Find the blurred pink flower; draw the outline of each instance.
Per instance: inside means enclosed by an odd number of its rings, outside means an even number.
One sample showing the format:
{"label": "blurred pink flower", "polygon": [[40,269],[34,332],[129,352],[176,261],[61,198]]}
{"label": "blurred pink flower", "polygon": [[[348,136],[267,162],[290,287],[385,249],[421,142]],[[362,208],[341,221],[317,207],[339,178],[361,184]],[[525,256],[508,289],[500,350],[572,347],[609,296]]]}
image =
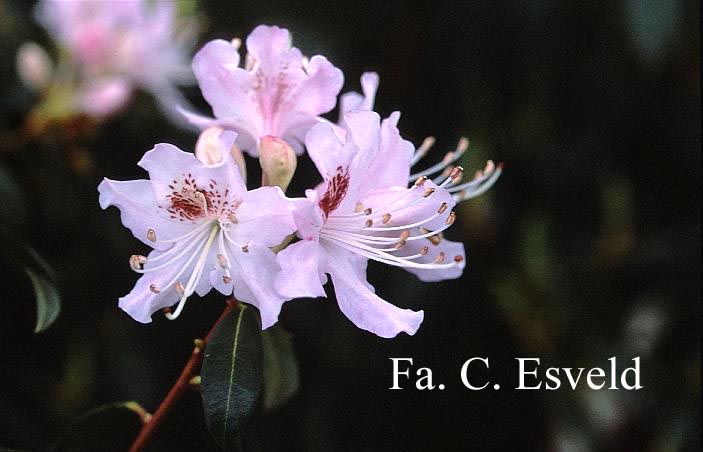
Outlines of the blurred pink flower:
{"label": "blurred pink flower", "polygon": [[259,307],[264,328],[274,325],[285,299],[275,292],[272,282],[279,269],[275,255],[269,248],[279,244],[295,230],[291,203],[278,187],[264,187],[248,192],[230,152],[237,134],[227,130],[219,135],[221,160],[212,164],[201,163],[193,154],[184,152],[169,144],[158,144],[144,155],[139,165],[149,172],[150,180],[115,181],[106,179],[98,186],[101,207],[116,206],[120,209],[122,221],[137,238],[154,249],[148,256],[133,255],[129,261],[134,271],[143,274],[132,291],[119,300],[119,306],[139,322],[148,323],[155,311],[179,303],[174,313],[166,315],[172,319],[179,315],[187,298],[195,292],[203,297],[213,287],[225,295],[233,294],[240,300]]}
{"label": "blurred pink flower", "polygon": [[284,140],[294,148],[298,154],[302,153],[305,135],[310,128],[319,121],[319,115],[326,113],[335,107],[338,94],[343,84],[343,74],[324,57],[317,55],[307,60],[297,48],[291,46],[291,39],[288,30],[274,26],[259,25],[246,39],[247,53],[244,68],[240,67],[239,41],[214,40],[206,44],[193,58],[193,69],[204,97],[211,106],[216,120],[184,111],[185,116],[194,124],[202,129],[214,125],[230,128],[239,134],[237,145],[253,156],[257,156],[260,138],[268,135]]}
{"label": "blurred pink flower", "polygon": [[437,247],[432,244],[442,242],[441,233],[453,223],[455,217],[451,209],[455,205],[451,195],[441,187],[458,177],[461,170],[457,168],[440,186],[422,177],[411,188],[405,187],[414,146],[401,138],[396,126],[400,114],[395,113],[381,123],[376,112],[356,111],[345,114],[347,130],[325,123],[314,126],[307,135],[305,143],[309,154],[324,180],[317,188],[306,192],[307,199],[298,200],[295,215],[300,240],[277,254],[282,270],[276,279],[276,289],[285,297],[325,296],[322,286],[326,280],[326,273],[331,275],[341,311],[359,327],[383,337],[393,337],[402,331],[414,335],[423,319],[423,312],[397,308],[375,295],[373,287],[366,281],[366,266],[368,259],[408,269],[422,277],[433,271],[445,278],[459,276],[464,266],[464,254],[462,245]]}
{"label": "blurred pink flower", "polygon": [[36,17],[70,59],[70,68],[62,70],[78,78],[75,108],[92,116],[103,117],[112,114],[123,106],[130,98],[135,88],[142,88],[152,93],[166,113],[182,120],[175,112],[175,106],[185,101],[175,85],[193,83],[194,79],[189,66],[190,54],[196,39],[195,22],[185,22],[177,17],[177,2],[139,0],[101,1],[77,0],[68,1],[56,0],[42,0],[36,10]]}

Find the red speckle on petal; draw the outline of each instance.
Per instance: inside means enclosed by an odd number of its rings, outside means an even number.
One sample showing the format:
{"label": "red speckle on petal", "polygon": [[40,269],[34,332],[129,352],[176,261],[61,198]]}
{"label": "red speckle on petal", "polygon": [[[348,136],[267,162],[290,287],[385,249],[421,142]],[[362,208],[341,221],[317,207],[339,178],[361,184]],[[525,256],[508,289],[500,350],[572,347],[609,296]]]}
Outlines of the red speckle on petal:
{"label": "red speckle on petal", "polygon": [[328,185],[327,190],[320,200],[319,205],[326,217],[332,212],[337,209],[346,195],[349,187],[349,178],[348,169],[339,166],[335,175],[329,182]]}

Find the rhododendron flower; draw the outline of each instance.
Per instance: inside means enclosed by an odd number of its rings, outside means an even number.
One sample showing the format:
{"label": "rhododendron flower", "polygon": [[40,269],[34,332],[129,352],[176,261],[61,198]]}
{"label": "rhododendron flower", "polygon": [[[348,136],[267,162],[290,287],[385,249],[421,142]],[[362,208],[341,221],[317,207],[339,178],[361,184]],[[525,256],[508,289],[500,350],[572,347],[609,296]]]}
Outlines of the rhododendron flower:
{"label": "rhododendron flower", "polygon": [[135,87],[145,89],[152,93],[166,112],[182,120],[175,112],[175,105],[185,103],[175,84],[192,84],[193,76],[189,66],[190,53],[195,41],[195,23],[183,23],[177,16],[177,3],[171,2],[140,0],[106,1],[72,0],[43,0],[37,7],[37,18],[68,55],[72,68],[68,70],[57,70],[57,76],[66,76],[60,72],[76,72],[78,86],[74,97],[75,109],[97,117],[109,115],[123,106],[130,98]]}
{"label": "rhododendron flower", "polygon": [[166,315],[172,319],[179,315],[187,298],[195,292],[203,297],[213,287],[226,296],[232,294],[240,300],[259,307],[264,329],[276,322],[284,298],[274,291],[272,281],[279,268],[274,254],[269,248],[279,244],[295,230],[291,203],[278,187],[262,187],[248,192],[230,152],[237,134],[226,130],[219,135],[221,160],[211,164],[201,163],[193,154],[184,152],[169,144],[159,144],[145,154],[138,165],[148,171],[150,180],[115,181],[106,179],[99,186],[101,208],[116,205],[121,211],[122,221],[137,238],[154,249],[147,256],[135,255],[130,258],[130,265],[135,272],[143,274],[132,291],[119,300],[119,306],[141,323],[151,322],[151,313],[178,303],[176,310]]}
{"label": "rhododendron flower", "polygon": [[232,42],[217,39],[208,43],[195,55],[192,67],[204,97],[211,106],[216,120],[185,112],[187,118],[202,129],[214,125],[219,125],[236,131],[239,135],[237,144],[253,156],[257,156],[260,138],[268,135],[284,140],[294,148],[298,154],[302,153],[305,135],[310,128],[319,121],[318,117],[334,108],[337,96],[343,85],[343,74],[324,57],[317,55],[307,60],[297,48],[291,46],[291,39],[288,30],[274,26],[259,25],[246,39],[247,54],[244,67],[240,67],[239,39]]}
{"label": "rhododendron flower", "polygon": [[321,123],[312,128],[306,138],[306,147],[324,180],[316,189],[307,191],[305,200],[299,201],[295,214],[300,240],[277,254],[282,270],[275,281],[277,290],[287,297],[324,296],[325,274],[330,274],[341,311],[358,326],[383,337],[393,337],[402,331],[413,335],[423,320],[423,313],[396,307],[377,296],[365,276],[368,259],[408,269],[423,277],[426,273],[437,272],[456,277],[460,274],[464,264],[463,246],[437,247],[441,242],[441,233],[453,223],[455,216],[451,209],[455,205],[451,195],[442,187],[458,177],[462,170],[458,167],[439,186],[426,178],[420,178],[411,188],[406,188],[409,163],[414,151],[412,144],[402,139],[396,126],[400,114],[395,113],[381,125],[376,112],[356,111],[345,114],[346,131],[331,124]]}

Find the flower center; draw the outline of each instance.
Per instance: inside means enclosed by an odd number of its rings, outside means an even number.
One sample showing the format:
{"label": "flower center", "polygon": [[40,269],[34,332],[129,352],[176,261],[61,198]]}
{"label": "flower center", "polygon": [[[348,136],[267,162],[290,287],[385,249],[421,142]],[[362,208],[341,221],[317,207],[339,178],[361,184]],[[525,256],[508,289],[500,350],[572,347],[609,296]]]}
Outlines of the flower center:
{"label": "flower center", "polygon": [[215,180],[210,180],[205,187],[198,185],[191,173],[184,175],[182,180],[174,179],[168,187],[171,191],[166,197],[168,205],[158,207],[165,209],[171,219],[181,222],[188,222],[193,223],[200,219],[227,216],[237,207],[237,202],[229,199],[230,192],[227,186],[222,191]]}

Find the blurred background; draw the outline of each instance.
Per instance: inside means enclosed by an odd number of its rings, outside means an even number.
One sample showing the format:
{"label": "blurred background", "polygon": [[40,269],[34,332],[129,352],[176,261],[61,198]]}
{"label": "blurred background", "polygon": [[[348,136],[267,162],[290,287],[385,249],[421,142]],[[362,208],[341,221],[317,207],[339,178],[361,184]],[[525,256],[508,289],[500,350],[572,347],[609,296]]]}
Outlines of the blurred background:
{"label": "blurred background", "polygon": [[[309,0],[303,3],[261,0],[256,2],[208,1],[178,3],[184,14],[194,14],[200,22],[199,46],[213,38],[245,37],[258,23],[275,24],[291,29],[295,45],[308,55],[323,54],[345,72],[345,91],[360,89],[358,78],[366,70],[378,71],[381,81],[375,109],[383,116],[401,110],[400,133],[418,145],[429,134],[438,140],[425,165],[438,161],[464,135],[472,141],[463,165],[471,173],[489,159],[506,162],[502,178],[487,195],[457,206],[458,220],[447,236],[465,242],[468,262],[462,279],[424,285],[406,272],[370,263],[369,278],[379,294],[397,305],[425,311],[425,320],[417,335],[385,340],[356,328],[340,312],[334,300],[297,300],[284,305],[281,324],[292,333],[300,380],[299,392],[274,410],[256,412],[242,441],[245,450],[698,450],[700,439],[700,4],[693,0],[553,1],[429,1],[417,6],[399,2]],[[153,412],[192,351],[192,339],[204,335],[223,307],[222,297],[212,293],[203,300],[193,299],[178,322],[157,316],[149,326],[136,323],[117,307],[117,298],[130,291],[137,277],[128,266],[129,255],[147,251],[120,223],[117,209],[101,211],[96,188],[102,176],[120,180],[144,177],[135,162],[157,142],[169,142],[192,151],[196,137],[167,123],[151,96],[141,93],[119,114],[99,124],[79,117],[57,122],[38,133],[27,124],[38,98],[18,80],[14,59],[20,45],[30,39],[55,52],[47,33],[32,20],[33,2],[0,0],[0,225],[3,229],[0,307],[0,447],[43,451],[82,413],[108,402],[133,400]],[[606,367],[612,355],[622,363],[641,356],[642,390],[517,391],[516,357],[540,357],[544,367]],[[53,270],[63,303],[57,322],[46,331],[35,335],[35,292],[14,251],[21,241],[37,251]],[[217,450],[205,428],[199,394],[190,392],[162,428],[150,450]],[[391,391],[391,357],[411,357],[447,386],[446,391]],[[490,357],[491,381],[502,384],[501,390],[471,391],[463,387],[458,372],[466,358]],[[303,157],[289,194],[297,196],[317,181],[313,166]],[[199,109],[208,110],[196,86],[182,91]],[[120,450],[119,441],[107,425],[104,450]],[[248,159],[251,181],[256,181],[257,162]]]}

